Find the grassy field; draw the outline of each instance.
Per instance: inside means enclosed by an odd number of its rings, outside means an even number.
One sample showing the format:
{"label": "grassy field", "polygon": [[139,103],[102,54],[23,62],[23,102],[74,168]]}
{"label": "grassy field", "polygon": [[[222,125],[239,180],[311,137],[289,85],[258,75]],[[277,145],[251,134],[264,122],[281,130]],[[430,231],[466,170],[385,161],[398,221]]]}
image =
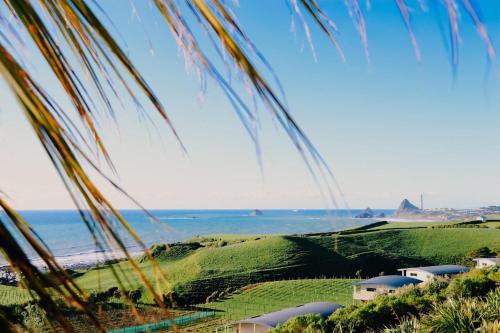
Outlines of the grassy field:
{"label": "grassy field", "polygon": [[489,221],[491,222],[486,222],[481,225],[486,226],[490,228],[500,228],[500,221]]}
{"label": "grassy field", "polygon": [[359,247],[386,253],[403,258],[422,260],[433,264],[458,263],[468,252],[483,246],[487,246],[493,249],[500,249],[500,230],[496,229],[478,228],[444,228],[442,229],[420,229],[398,230],[391,230],[372,232],[358,235],[348,236],[345,239],[360,246]]}
{"label": "grassy field", "polygon": [[19,304],[23,304],[29,301],[30,297],[27,291],[17,287],[2,285],[0,285],[0,304],[5,306],[9,306]]}
{"label": "grassy field", "polygon": [[345,305],[352,303],[352,282],[357,281],[352,279],[305,279],[303,280],[297,280],[266,282],[250,286],[242,291],[222,300],[215,302],[200,305],[201,307],[208,308],[220,311],[220,315],[226,320],[237,320],[294,306],[310,302],[323,301],[338,303]]}

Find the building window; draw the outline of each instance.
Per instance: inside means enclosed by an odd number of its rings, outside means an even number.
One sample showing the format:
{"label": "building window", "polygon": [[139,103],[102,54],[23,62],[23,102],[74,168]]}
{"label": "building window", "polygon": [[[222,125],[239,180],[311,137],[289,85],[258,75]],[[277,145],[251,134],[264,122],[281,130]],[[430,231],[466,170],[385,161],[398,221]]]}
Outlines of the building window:
{"label": "building window", "polygon": [[416,273],[410,273],[410,276],[418,276],[418,274]]}
{"label": "building window", "polygon": [[372,292],[376,291],[376,288],[366,288],[367,291]]}

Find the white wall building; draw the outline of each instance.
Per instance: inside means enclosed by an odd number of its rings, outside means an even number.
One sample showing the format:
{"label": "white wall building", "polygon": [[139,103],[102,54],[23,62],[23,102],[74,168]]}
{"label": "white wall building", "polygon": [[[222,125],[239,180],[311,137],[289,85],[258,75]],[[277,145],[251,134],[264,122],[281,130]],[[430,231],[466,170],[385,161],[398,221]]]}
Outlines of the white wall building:
{"label": "white wall building", "polygon": [[464,273],[469,271],[468,267],[457,265],[440,265],[438,266],[432,266],[420,267],[406,268],[398,269],[401,273],[402,276],[410,277],[418,279],[422,281],[428,281],[433,279],[437,277],[450,277],[454,275]]}
{"label": "white wall building", "polygon": [[389,275],[387,276],[381,276],[357,282],[353,283],[354,288],[353,295],[353,299],[363,301],[368,301],[373,299],[379,295],[386,294],[390,294],[395,293],[397,289],[407,285],[415,285],[421,283],[422,281],[414,278],[397,275]]}
{"label": "white wall building", "polygon": [[476,268],[485,268],[494,266],[500,264],[500,258],[476,258],[472,260],[476,262]]}

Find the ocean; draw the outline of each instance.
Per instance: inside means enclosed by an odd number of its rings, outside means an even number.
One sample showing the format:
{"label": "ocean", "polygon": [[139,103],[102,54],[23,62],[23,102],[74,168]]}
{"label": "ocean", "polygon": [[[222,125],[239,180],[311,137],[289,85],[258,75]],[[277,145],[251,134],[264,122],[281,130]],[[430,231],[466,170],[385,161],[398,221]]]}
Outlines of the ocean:
{"label": "ocean", "polygon": [[[250,216],[251,210],[155,210],[149,211],[160,223],[152,222],[141,210],[125,210],[121,212],[125,218],[147,246],[157,243],[171,243],[185,240],[198,236],[213,234],[301,234],[334,231],[372,223],[376,219],[356,219],[351,217],[357,215],[362,210],[335,210],[331,211],[321,210],[262,210],[263,216]],[[21,211],[20,213],[31,225],[38,234],[46,243],[63,266],[87,265],[103,260],[103,253],[97,250],[85,225],[81,220],[77,211],[65,210],[57,211]],[[140,254],[140,248],[125,236],[126,244],[132,254]],[[33,252],[25,245],[26,251],[35,264],[41,264]],[[392,214],[394,210],[373,210],[377,213]],[[0,265],[5,264],[5,260],[0,257]],[[119,256],[119,254],[107,253],[113,256]],[[0,213],[0,217],[5,221],[4,217]]]}

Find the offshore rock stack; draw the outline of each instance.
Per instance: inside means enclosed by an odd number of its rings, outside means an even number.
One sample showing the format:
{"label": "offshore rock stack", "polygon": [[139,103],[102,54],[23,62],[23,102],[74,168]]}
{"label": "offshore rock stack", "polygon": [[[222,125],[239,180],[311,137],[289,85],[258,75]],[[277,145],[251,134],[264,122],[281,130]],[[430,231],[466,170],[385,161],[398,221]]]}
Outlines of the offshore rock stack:
{"label": "offshore rock stack", "polygon": [[422,210],[418,207],[412,204],[408,199],[404,199],[400,204],[394,215],[397,217],[413,215],[417,214],[422,213]]}

